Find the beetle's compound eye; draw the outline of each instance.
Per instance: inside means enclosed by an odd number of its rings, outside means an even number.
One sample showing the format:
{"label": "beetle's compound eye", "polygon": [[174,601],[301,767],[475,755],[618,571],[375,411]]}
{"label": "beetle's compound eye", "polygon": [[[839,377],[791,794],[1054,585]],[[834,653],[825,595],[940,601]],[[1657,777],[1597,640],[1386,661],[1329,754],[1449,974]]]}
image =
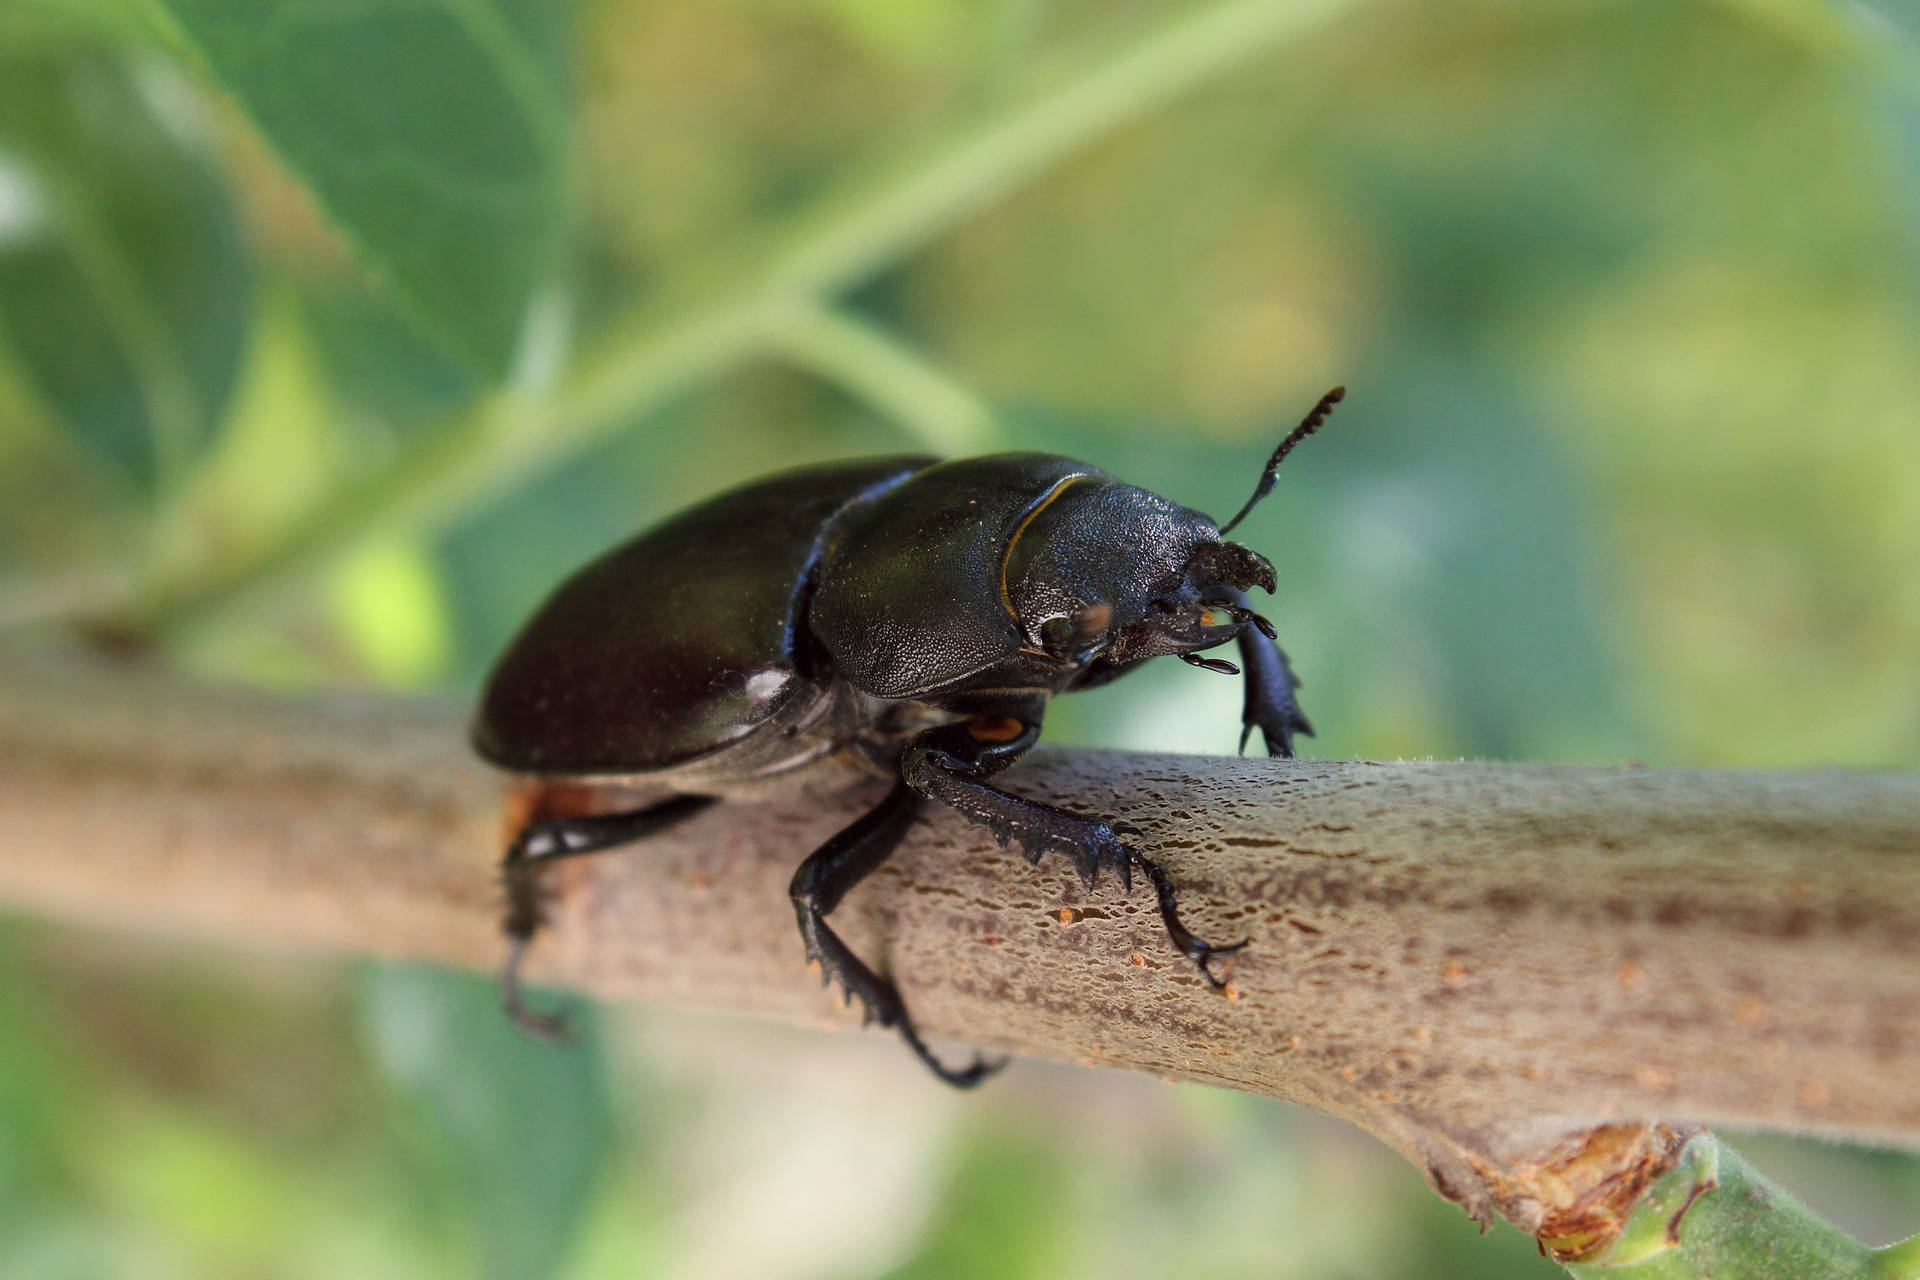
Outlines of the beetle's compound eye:
{"label": "beetle's compound eye", "polygon": [[1039,638],[1046,652],[1055,657],[1066,658],[1081,656],[1101,640],[1113,616],[1113,607],[1104,601],[1096,601],[1079,608],[1069,615],[1050,618],[1040,625]]}

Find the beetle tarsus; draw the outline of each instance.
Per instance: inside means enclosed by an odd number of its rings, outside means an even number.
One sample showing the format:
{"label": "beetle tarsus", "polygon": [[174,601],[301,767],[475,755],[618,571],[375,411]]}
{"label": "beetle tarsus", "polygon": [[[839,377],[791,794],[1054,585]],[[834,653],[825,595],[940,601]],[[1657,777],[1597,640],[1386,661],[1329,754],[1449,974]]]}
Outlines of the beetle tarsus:
{"label": "beetle tarsus", "polygon": [[1225,989],[1226,980],[1216,974],[1210,963],[1217,958],[1230,955],[1246,947],[1251,939],[1246,939],[1234,944],[1219,946],[1207,943],[1187,929],[1178,917],[1176,890],[1169,876],[1158,864],[1139,855],[1134,855],[1155,888],[1164,926],[1177,949],[1194,961],[1205,980],[1216,990]]}
{"label": "beetle tarsus", "polygon": [[947,1084],[960,1089],[971,1089],[1006,1067],[1011,1059],[1005,1056],[990,1059],[977,1054],[966,1068],[953,1069],[939,1061],[924,1044],[910,1022],[903,1019],[899,1027],[903,1040],[926,1067]]}
{"label": "beetle tarsus", "polygon": [[[1003,755],[987,761],[967,754],[967,740],[950,725],[928,730],[917,737],[902,758],[903,778],[918,792],[946,804],[999,838],[1018,840],[1032,862],[1050,848],[1067,853],[1091,892],[1103,867],[1111,867],[1127,892],[1132,889],[1132,869],[1137,864],[1153,882],[1165,927],[1174,946],[1195,963],[1211,987],[1222,989],[1226,981],[1215,972],[1213,961],[1246,947],[1248,941],[1218,947],[1195,936],[1179,919],[1174,886],[1162,867],[1130,847],[1123,837],[1143,835],[1139,827],[1123,821],[1099,821],[1009,794],[979,780],[1012,762]],[[1037,730],[1019,740],[1030,746]]]}
{"label": "beetle tarsus", "polygon": [[873,809],[836,834],[800,865],[791,882],[790,894],[808,960],[821,964],[823,986],[838,982],[848,1003],[860,1000],[864,1025],[875,1023],[898,1031],[909,1048],[935,1075],[953,1086],[969,1089],[1006,1064],[977,1057],[967,1068],[953,1069],[937,1059],[918,1036],[897,988],[864,963],[828,925],[825,918],[850,890],[886,860],[911,824],[920,797],[903,780]]}
{"label": "beetle tarsus", "polygon": [[508,955],[503,963],[499,979],[499,988],[503,1007],[515,1025],[523,1032],[537,1039],[560,1043],[571,1042],[574,1038],[572,1027],[564,1015],[539,1013],[524,1004],[520,980],[520,972],[531,938],[527,936],[511,937]]}

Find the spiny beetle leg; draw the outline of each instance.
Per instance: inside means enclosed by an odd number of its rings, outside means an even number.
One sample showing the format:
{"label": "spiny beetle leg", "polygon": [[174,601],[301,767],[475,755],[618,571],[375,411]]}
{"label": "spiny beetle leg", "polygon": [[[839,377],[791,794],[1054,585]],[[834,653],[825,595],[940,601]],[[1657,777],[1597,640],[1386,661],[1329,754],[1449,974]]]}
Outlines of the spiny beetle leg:
{"label": "spiny beetle leg", "polygon": [[971,1088],[1005,1065],[1007,1060],[990,1061],[977,1056],[967,1068],[953,1069],[939,1061],[919,1038],[897,989],[864,964],[824,920],[847,893],[888,858],[910,824],[919,799],[903,780],[875,808],[835,835],[802,863],[789,888],[808,959],[821,963],[823,985],[838,981],[848,1001],[859,998],[866,1022],[897,1029],[910,1049],[936,1076],[958,1088]]}
{"label": "spiny beetle leg", "polygon": [[1154,885],[1164,925],[1176,947],[1196,963],[1203,977],[1217,990],[1225,988],[1225,980],[1215,974],[1209,962],[1216,957],[1229,955],[1246,947],[1251,939],[1224,946],[1214,946],[1198,938],[1183,925],[1177,914],[1176,890],[1163,868],[1146,858],[1136,855],[1137,860]]}
{"label": "spiny beetle leg", "polygon": [[1038,724],[1029,722],[1021,735],[1000,740],[982,740],[976,722],[962,722],[929,729],[915,738],[902,757],[903,777],[917,792],[950,805],[969,820],[993,833],[1001,842],[1018,841],[1033,862],[1046,850],[1056,849],[1071,856],[1090,890],[1101,867],[1111,867],[1130,891],[1132,868],[1137,863],[1155,886],[1163,922],[1174,945],[1197,964],[1204,978],[1217,989],[1225,986],[1209,962],[1244,948],[1248,941],[1217,947],[1196,937],[1178,918],[1175,888],[1162,867],[1127,846],[1121,837],[1141,835],[1140,829],[1130,823],[1095,820],[1008,794],[979,780],[1008,766],[1015,757],[1005,749],[1012,743],[1023,753],[1038,735]]}
{"label": "spiny beetle leg", "polygon": [[545,922],[544,900],[538,881],[539,870],[549,862],[615,849],[657,833],[712,805],[714,796],[676,795],[645,808],[621,813],[536,819],[523,827],[504,855],[502,870],[508,905],[502,928],[511,943],[500,974],[499,986],[503,1007],[518,1027],[536,1038],[561,1041],[570,1037],[563,1018],[536,1012],[524,1004],[519,976],[528,946]]}
{"label": "spiny beetle leg", "polygon": [[1039,734],[1038,720],[1019,720],[1019,733],[982,739],[983,724],[991,732],[1004,717],[977,717],[972,720],[934,727],[915,737],[902,756],[902,776],[916,792],[947,805],[994,836],[1001,845],[1016,844],[1034,864],[1049,851],[1069,857],[1089,891],[1096,886],[1101,870],[1111,870],[1129,890],[1134,856],[1122,836],[1139,832],[1129,824],[1101,821],[1010,794],[981,781],[1007,767],[1033,745]]}
{"label": "spiny beetle leg", "polygon": [[[1245,697],[1240,748],[1242,754],[1255,727],[1261,731],[1269,756],[1292,757],[1294,735],[1314,736],[1312,726],[1298,705],[1294,692],[1302,685],[1268,627],[1243,625],[1236,639],[1245,670]],[[1244,593],[1233,591],[1229,593],[1241,607],[1247,606]]]}
{"label": "spiny beetle leg", "polygon": [[1001,845],[1017,845],[1032,864],[1051,851],[1069,858],[1087,889],[1096,888],[1101,870],[1110,870],[1130,891],[1133,853],[1122,837],[1138,832],[1131,825],[1088,818],[1044,804],[1016,797],[986,784],[955,775],[948,760],[936,752],[910,766],[909,778],[917,791],[947,805],[994,836]]}

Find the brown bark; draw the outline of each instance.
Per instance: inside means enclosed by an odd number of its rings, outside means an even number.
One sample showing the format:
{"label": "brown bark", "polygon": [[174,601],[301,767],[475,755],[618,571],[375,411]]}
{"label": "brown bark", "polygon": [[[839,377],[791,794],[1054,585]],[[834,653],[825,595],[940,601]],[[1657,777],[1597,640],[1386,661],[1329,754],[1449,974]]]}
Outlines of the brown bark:
{"label": "brown bark", "polygon": [[[1006,777],[1010,790],[1134,822],[1180,885],[1186,919],[1207,938],[1252,937],[1222,997],[1170,950],[1146,886],[1085,889],[1063,863],[1031,867],[947,812],[928,811],[903,849],[834,916],[847,940],[894,975],[925,1031],[961,1044],[1153,1072],[1290,1098],[1356,1121],[1428,1168],[1439,1188],[1478,1213],[1496,1207],[1528,1231],[1579,1212],[1618,1164],[1644,1169],[1675,1140],[1655,1119],[1920,1140],[1920,776],[1833,772],[1777,774],[1441,763],[1238,760],[1078,751],[1040,751]],[[503,782],[468,756],[458,707],[385,698],[298,700],[193,687],[163,674],[12,658],[0,668],[0,903],[62,918],[492,967],[501,958],[495,862],[503,828]],[[859,787],[809,799],[717,806],[643,848],[555,867],[555,929],[536,947],[536,973],[597,993],[822,1024],[856,1025],[804,966],[785,885],[799,859],[875,797]]]}

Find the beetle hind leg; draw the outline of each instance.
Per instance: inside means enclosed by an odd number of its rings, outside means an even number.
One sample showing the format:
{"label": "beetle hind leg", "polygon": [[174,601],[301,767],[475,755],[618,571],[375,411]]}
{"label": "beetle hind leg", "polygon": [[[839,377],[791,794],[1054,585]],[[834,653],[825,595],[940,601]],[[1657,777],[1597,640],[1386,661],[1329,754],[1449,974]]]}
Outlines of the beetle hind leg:
{"label": "beetle hind leg", "polygon": [[501,864],[508,905],[502,928],[511,943],[498,980],[503,1009],[521,1030],[537,1038],[560,1041],[569,1035],[564,1019],[532,1010],[525,1004],[519,977],[527,950],[546,920],[545,899],[538,873],[551,862],[616,849],[668,828],[714,804],[714,796],[676,795],[643,809],[611,814],[539,818],[525,824],[509,847]]}
{"label": "beetle hind leg", "polygon": [[835,835],[802,863],[789,888],[808,959],[821,964],[823,983],[839,982],[849,1001],[859,998],[866,1022],[896,1029],[910,1049],[937,1077],[958,1088],[971,1088],[1005,1065],[1006,1059],[991,1061],[977,1056],[966,1068],[952,1069],[933,1055],[918,1035],[897,989],[867,966],[826,923],[825,916],[837,906],[846,893],[886,860],[907,830],[917,803],[917,795],[903,782],[895,786],[878,806]]}

